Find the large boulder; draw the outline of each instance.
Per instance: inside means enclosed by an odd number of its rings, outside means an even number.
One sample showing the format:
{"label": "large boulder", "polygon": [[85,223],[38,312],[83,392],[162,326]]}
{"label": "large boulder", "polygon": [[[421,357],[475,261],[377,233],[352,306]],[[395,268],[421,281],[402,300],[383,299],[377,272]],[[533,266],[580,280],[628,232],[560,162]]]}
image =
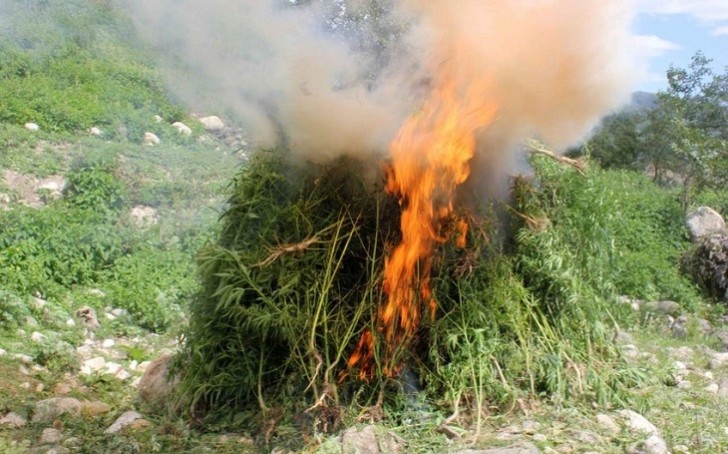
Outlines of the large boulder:
{"label": "large boulder", "polygon": [[138,385],[138,391],[142,400],[154,410],[161,410],[167,407],[170,398],[175,388],[179,382],[179,376],[171,374],[170,368],[173,357],[170,355],[163,355],[150,363],[140,381]]}
{"label": "large boulder", "polygon": [[696,241],[705,236],[725,230],[726,226],[724,219],[718,212],[708,207],[703,206],[688,214],[685,221],[687,227],[693,240]]}
{"label": "large boulder", "polygon": [[713,297],[728,303],[728,233],[724,231],[706,236],[700,239],[697,245],[683,257],[683,267],[693,278],[699,284]]}

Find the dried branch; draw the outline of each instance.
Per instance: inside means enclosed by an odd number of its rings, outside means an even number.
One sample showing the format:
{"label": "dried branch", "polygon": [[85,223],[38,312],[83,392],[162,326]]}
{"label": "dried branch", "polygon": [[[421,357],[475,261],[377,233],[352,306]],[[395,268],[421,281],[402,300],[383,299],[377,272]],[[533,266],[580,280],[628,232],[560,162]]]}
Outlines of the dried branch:
{"label": "dried branch", "polygon": [[579,174],[585,177],[586,161],[579,159],[573,159],[563,156],[559,156],[547,149],[540,143],[534,140],[529,140],[527,143],[527,149],[529,153],[538,154],[546,156],[561,163],[568,165],[576,169]]}

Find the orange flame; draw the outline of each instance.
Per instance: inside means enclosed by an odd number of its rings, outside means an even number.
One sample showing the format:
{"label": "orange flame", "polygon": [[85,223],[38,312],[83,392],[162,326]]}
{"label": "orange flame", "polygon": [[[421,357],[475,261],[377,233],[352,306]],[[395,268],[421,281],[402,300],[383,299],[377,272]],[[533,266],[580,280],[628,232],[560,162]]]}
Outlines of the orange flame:
{"label": "orange flame", "polygon": [[[470,174],[469,163],[475,152],[476,143],[475,132],[492,122],[497,106],[488,102],[488,81],[460,80],[453,58],[441,66],[432,94],[419,113],[410,117],[390,146],[391,166],[388,170],[386,189],[388,193],[399,198],[402,207],[401,222],[402,239],[385,262],[383,290],[387,298],[378,313],[381,333],[386,344],[386,362],[395,361],[396,352],[406,348],[420,323],[423,306],[427,305],[430,317],[434,318],[437,304],[432,294],[431,285],[432,258],[436,247],[448,240],[449,233],[444,233],[444,225],[452,216],[456,188],[467,180]],[[360,378],[372,377],[372,366],[364,364],[363,358],[369,356],[373,350],[375,338],[368,331],[361,339],[358,349],[349,360],[349,367],[360,366]],[[464,247],[467,224],[461,220],[455,225],[458,232],[457,247]],[[390,375],[397,370],[397,364],[385,364],[383,374]]]}

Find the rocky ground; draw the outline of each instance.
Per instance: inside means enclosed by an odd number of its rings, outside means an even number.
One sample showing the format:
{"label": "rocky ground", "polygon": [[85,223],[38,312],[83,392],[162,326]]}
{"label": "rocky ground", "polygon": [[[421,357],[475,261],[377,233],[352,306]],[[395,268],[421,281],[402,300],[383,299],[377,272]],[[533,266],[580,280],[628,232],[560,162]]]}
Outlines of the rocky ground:
{"label": "rocky ground", "polygon": [[[617,332],[615,337],[626,357],[656,379],[637,392],[646,404],[640,408],[570,408],[555,402],[528,402],[506,414],[491,414],[478,432],[458,426],[457,420],[445,425],[413,418],[410,425],[361,424],[335,436],[321,434],[316,450],[320,452],[382,453],[389,452],[441,452],[505,454],[528,453],[728,453],[728,322],[712,324],[705,320],[678,314],[680,306],[671,302],[642,303],[625,299],[644,322],[633,330]],[[202,434],[192,432],[184,423],[160,414],[150,405],[164,398],[170,386],[164,381],[166,360],[177,348],[176,339],[170,335],[160,336],[129,327],[126,311],[110,307],[98,314],[88,307],[82,307],[74,314],[59,313],[48,302],[35,297],[34,317],[28,317],[15,342],[5,343],[0,351],[0,418],[0,452],[66,453],[84,452],[258,452],[249,433]],[[69,348],[65,366],[53,361],[38,365],[38,346],[50,341],[60,349]],[[42,329],[36,317],[43,319],[42,326],[54,326],[56,330]]]}

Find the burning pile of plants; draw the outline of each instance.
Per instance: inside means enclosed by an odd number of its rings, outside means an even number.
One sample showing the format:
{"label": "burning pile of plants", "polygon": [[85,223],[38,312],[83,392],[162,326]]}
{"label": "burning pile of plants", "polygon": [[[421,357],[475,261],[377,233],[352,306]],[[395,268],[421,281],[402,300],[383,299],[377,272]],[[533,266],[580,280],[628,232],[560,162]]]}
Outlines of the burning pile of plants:
{"label": "burning pile of plants", "polygon": [[[428,255],[417,257],[413,280],[399,287],[412,299],[393,299],[392,282],[386,273],[405,238],[401,220],[414,201],[391,195],[381,181],[394,170],[363,172],[370,165],[345,158],[324,165],[304,164],[280,150],[260,152],[236,177],[217,243],[204,247],[198,259],[204,288],[192,308],[191,326],[178,364],[184,373],[178,401],[191,417],[201,422],[254,428],[263,443],[291,436],[286,427],[310,435],[330,432],[358,418],[381,418],[417,390],[422,411],[452,415],[444,424],[458,424],[476,431],[486,414],[543,396],[560,401],[572,399],[608,405],[621,401],[640,377],[625,364],[609,340],[614,333],[601,298],[575,276],[540,257],[551,238],[537,190],[522,178],[514,182],[517,217],[514,254],[507,254],[491,240],[495,232],[491,208],[459,205],[437,221],[437,239]],[[393,310],[395,325],[388,325],[387,312]]]}
{"label": "burning pile of plants", "polygon": [[[618,372],[619,356],[609,343],[610,329],[602,322],[601,299],[559,260],[549,261],[548,224],[525,184],[517,186],[515,211],[528,226],[515,236],[516,255],[505,256],[493,242],[492,209],[478,204],[483,187],[495,188],[513,165],[512,154],[525,139],[535,134],[561,149],[584,137],[602,114],[626,99],[630,65],[615,44],[629,42],[627,3],[582,2],[567,14],[560,2],[543,3],[415,1],[395,1],[356,7],[348,2],[316,6],[317,2],[243,2],[245,14],[232,14],[225,0],[204,11],[185,10],[185,17],[160,44],[179,49],[179,58],[207,67],[225,68],[211,85],[226,96],[261,145],[279,144],[278,151],[260,152],[236,179],[217,243],[201,251],[200,268],[204,289],[195,303],[185,351],[179,362],[184,371],[180,395],[193,416],[237,415],[257,427],[263,442],[280,435],[288,422],[323,434],[360,411],[375,419],[405,389],[416,388],[432,407],[451,406],[452,422],[477,426],[486,411],[540,394],[562,398],[581,395],[606,404],[634,377]],[[158,9],[140,1],[137,10],[148,29],[169,29]],[[218,23],[243,32],[217,46],[187,41],[194,36],[219,36]],[[244,44],[237,55],[229,46],[238,41]],[[270,34],[275,25],[287,34]]]}

